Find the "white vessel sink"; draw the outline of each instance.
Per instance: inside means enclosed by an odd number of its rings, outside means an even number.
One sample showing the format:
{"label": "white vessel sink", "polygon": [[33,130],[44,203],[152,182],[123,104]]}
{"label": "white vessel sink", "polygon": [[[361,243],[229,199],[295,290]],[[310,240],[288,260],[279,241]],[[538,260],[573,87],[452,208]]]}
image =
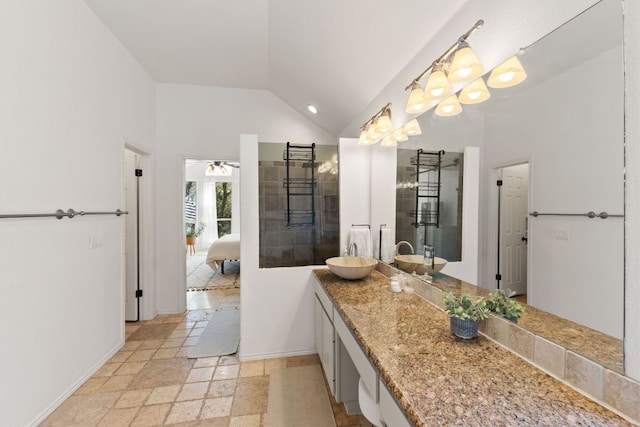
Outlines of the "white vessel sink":
{"label": "white vessel sink", "polygon": [[433,269],[425,267],[423,255],[396,255],[394,259],[398,268],[403,271],[410,273],[414,271],[418,274],[422,275],[426,272],[427,274],[432,275],[440,271],[447,264],[447,260],[439,257],[435,257]]}
{"label": "white vessel sink", "polygon": [[369,275],[375,268],[378,262],[376,259],[364,257],[350,256],[343,256],[326,259],[326,263],[331,271],[339,277],[350,280],[355,280],[363,278]]}

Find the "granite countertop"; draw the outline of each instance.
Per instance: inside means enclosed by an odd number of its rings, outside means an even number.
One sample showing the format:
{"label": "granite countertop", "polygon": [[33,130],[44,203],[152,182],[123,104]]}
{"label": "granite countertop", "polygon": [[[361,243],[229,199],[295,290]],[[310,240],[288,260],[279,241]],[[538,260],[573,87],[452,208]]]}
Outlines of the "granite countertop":
{"label": "granite countertop", "polygon": [[461,340],[451,334],[446,313],[415,294],[391,293],[387,277],[376,271],[363,280],[353,281],[342,280],[327,269],[317,269],[314,273],[359,341],[362,348],[378,371],[382,380],[412,423],[419,426],[611,426],[631,426],[632,424],[481,335],[471,340]]}
{"label": "granite countertop", "polygon": [[[623,341],[603,333],[528,305],[522,304],[525,308],[523,315],[519,320],[519,325],[531,332],[542,337],[546,338],[567,349],[573,351],[599,363],[608,368],[622,374],[624,370],[623,363]],[[452,292],[458,295],[462,293],[481,296],[488,295],[489,291],[475,286],[458,279],[439,273],[433,277],[432,285],[446,292]]]}

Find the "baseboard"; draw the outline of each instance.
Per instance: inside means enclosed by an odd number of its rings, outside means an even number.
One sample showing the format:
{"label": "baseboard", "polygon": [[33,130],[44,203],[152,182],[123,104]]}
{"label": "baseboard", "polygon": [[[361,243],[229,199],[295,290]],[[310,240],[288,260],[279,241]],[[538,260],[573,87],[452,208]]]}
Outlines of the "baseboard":
{"label": "baseboard", "polygon": [[243,354],[242,352],[241,343],[238,355],[239,360],[243,362],[261,360],[279,358],[299,356],[317,354],[315,348],[311,349],[307,349],[287,352],[269,353],[251,354]]}
{"label": "baseboard", "polygon": [[77,390],[90,378],[109,360],[124,346],[124,336],[120,342],[95,364],[91,368],[91,369],[74,383],[43,411],[31,422],[27,425],[30,427],[35,427],[40,424]]}

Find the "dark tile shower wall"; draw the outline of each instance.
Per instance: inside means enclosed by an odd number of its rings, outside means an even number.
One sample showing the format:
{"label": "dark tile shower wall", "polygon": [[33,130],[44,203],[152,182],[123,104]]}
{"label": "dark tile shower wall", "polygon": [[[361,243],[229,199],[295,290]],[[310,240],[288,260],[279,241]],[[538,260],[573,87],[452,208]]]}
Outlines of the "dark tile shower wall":
{"label": "dark tile shower wall", "polygon": [[[287,175],[286,162],[282,160],[259,160],[259,199],[260,255],[259,264],[261,268],[266,268],[311,265],[324,265],[327,258],[339,255],[339,224],[338,173],[319,172],[319,166],[328,159],[323,158],[317,153],[314,174],[316,181],[314,201],[315,207],[315,225],[306,225],[288,226],[286,217],[287,209],[287,192],[283,182]],[[311,169],[305,161],[290,161],[290,178],[311,178]],[[299,196],[291,198],[291,208],[305,210],[310,208],[310,197]],[[277,144],[282,146],[281,154],[285,148],[285,144]]]}

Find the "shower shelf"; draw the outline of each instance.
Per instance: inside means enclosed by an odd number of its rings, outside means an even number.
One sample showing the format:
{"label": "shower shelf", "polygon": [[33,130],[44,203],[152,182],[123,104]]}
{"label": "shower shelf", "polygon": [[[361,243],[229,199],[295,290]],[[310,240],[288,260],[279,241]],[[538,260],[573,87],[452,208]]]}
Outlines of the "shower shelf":
{"label": "shower shelf", "polygon": [[439,227],[440,221],[440,198],[442,157],[445,153],[443,150],[432,152],[419,149],[414,157],[411,158],[411,164],[416,167],[417,184],[415,188],[415,208],[411,213],[414,218],[413,226],[417,228],[421,226],[432,226]]}
{"label": "shower shelf", "polygon": [[[285,215],[288,227],[303,226],[315,226],[315,192],[317,181],[315,177],[315,143],[308,145],[293,145],[287,142],[286,150],[283,153],[283,158],[286,162],[286,178],[283,179],[283,186],[286,190],[287,202],[287,209]],[[292,172],[295,167],[300,167],[308,169],[309,177],[292,177]],[[296,164],[295,161],[302,162],[301,164]]]}

